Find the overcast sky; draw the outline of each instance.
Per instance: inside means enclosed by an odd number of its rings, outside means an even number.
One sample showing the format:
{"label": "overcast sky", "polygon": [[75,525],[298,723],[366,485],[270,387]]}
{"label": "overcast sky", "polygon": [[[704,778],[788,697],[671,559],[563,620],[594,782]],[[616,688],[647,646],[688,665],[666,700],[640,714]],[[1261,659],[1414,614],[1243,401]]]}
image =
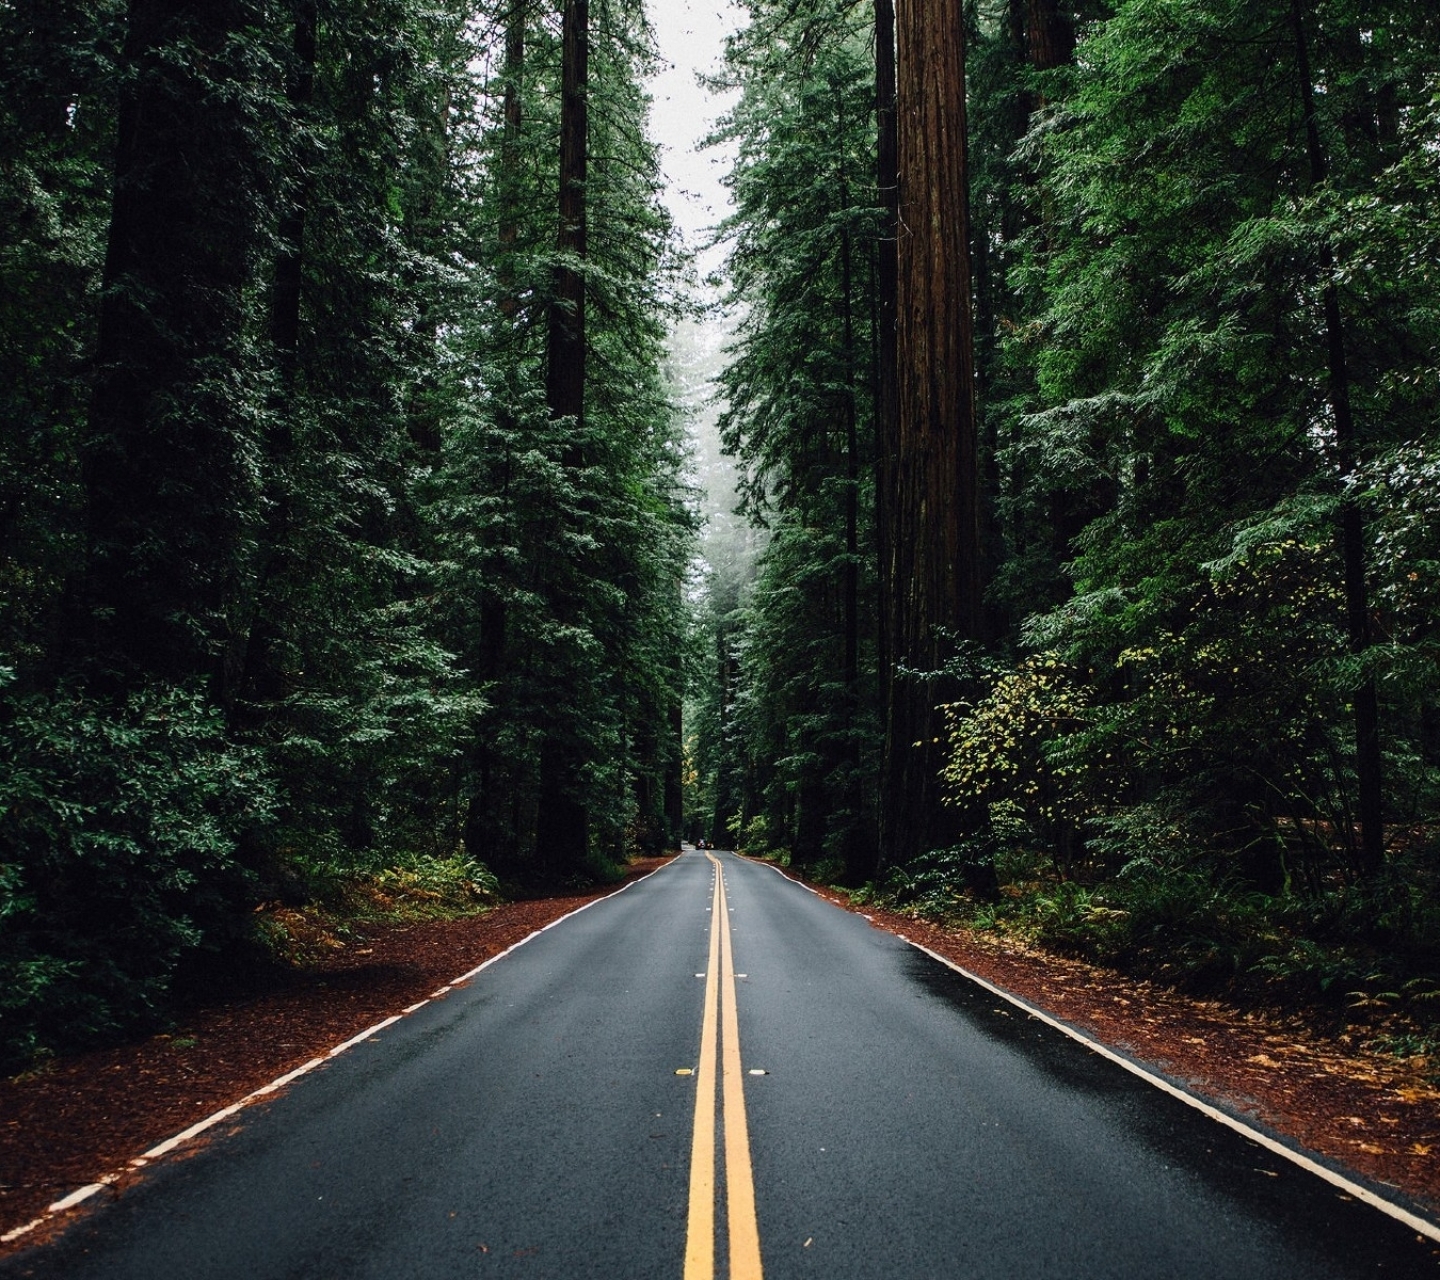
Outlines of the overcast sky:
{"label": "overcast sky", "polygon": [[726,194],[719,181],[727,166],[726,158],[717,150],[701,152],[697,144],[726,106],[696,85],[696,73],[711,73],[717,68],[725,36],[742,22],[740,11],[727,0],[646,0],[661,54],[671,66],[650,85],[654,99],[651,123],[652,136],[664,146],[664,169],[670,184],[668,205],[691,245],[698,244],[699,233],[724,216]]}

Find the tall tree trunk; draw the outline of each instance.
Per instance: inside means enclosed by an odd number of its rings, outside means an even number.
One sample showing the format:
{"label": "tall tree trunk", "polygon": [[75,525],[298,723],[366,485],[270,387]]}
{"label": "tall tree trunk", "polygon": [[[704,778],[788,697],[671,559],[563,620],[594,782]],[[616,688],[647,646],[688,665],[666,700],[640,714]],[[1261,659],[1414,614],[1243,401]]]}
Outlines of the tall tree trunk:
{"label": "tall tree trunk", "polygon": [[[1342,558],[1347,635],[1351,652],[1361,658],[1371,646],[1372,636],[1365,559],[1363,517],[1349,487],[1357,466],[1358,441],[1350,394],[1350,380],[1343,319],[1335,279],[1335,263],[1332,248],[1327,240],[1320,246],[1320,269],[1323,279],[1322,302],[1327,351],[1328,396],[1334,420],[1339,478],[1342,488],[1339,535]],[[1379,727],[1378,694],[1373,675],[1365,674],[1354,696],[1355,742],[1360,836],[1359,859],[1361,871],[1371,875],[1384,861],[1383,805],[1383,767]],[[1311,186],[1316,188],[1326,180],[1327,166],[1319,132],[1302,0],[1292,0],[1292,14]]]}
{"label": "tall tree trunk", "polygon": [[[843,738],[835,755],[835,771],[843,780],[843,788],[838,793],[846,818],[840,852],[848,882],[860,885],[875,868],[873,849],[867,849],[859,819],[865,808],[862,795],[859,721],[861,702],[859,682],[860,629],[859,496],[860,472],[856,358],[854,324],[854,270],[852,237],[847,219],[841,234],[840,253],[844,394],[841,408],[845,432],[845,467],[844,512],[845,555],[840,584],[842,638]],[[839,208],[848,217],[850,206],[849,178],[842,153],[839,176]],[[844,137],[844,117],[841,113],[837,133]]]}
{"label": "tall tree trunk", "polygon": [[[876,114],[877,125],[876,180],[882,213],[876,257],[874,445],[875,455],[875,528],[878,596],[877,663],[882,711],[888,736],[890,711],[894,694],[894,661],[898,607],[891,537],[897,502],[895,486],[898,427],[898,382],[896,328],[898,277],[898,135],[897,131],[895,21],[893,0],[875,0]],[[888,785],[881,785],[880,836],[875,862],[877,870],[888,858],[891,799]],[[885,777],[890,775],[890,752],[884,752]]]}
{"label": "tall tree trunk", "polygon": [[[578,264],[584,261],[587,247],[586,200],[587,158],[588,0],[565,0],[562,33],[562,100],[561,104],[558,265],[555,272],[547,329],[547,404],[552,418],[572,418],[577,425],[583,422],[586,378],[585,281]],[[542,867],[553,872],[579,868],[588,854],[588,812],[580,797],[582,760],[578,746],[553,715],[542,739],[540,754],[541,799],[536,832],[537,857]],[[567,468],[579,468],[585,461],[578,442],[566,448],[562,461]],[[579,429],[570,438],[579,441]],[[563,603],[551,601],[563,611]]]}
{"label": "tall tree trunk", "polygon": [[[949,636],[974,637],[981,631],[982,607],[966,154],[964,25],[951,7],[934,0],[901,0],[897,5],[899,176],[899,248],[897,334],[899,406],[895,477],[888,543],[892,569],[889,609],[893,643],[890,659],[904,672],[937,672],[949,654]],[[908,674],[895,678],[887,710],[883,803],[886,856],[902,863],[927,850],[951,842],[959,832],[955,813],[942,807],[939,775],[943,760],[940,717],[935,708],[945,693],[939,680]]]}
{"label": "tall tree trunk", "polygon": [[[288,397],[294,390],[299,357],[304,260],[303,244],[312,184],[306,172],[296,176],[294,189],[277,231],[278,249],[272,292],[271,319],[271,340],[282,393]],[[318,53],[318,0],[293,0],[293,59],[287,91],[295,129],[305,128],[313,100]]]}
{"label": "tall tree trunk", "polygon": [[663,782],[664,792],[663,800],[668,849],[678,849],[683,834],[684,820],[684,782],[683,707],[681,698],[672,699],[668,712],[668,727],[672,753],[666,763]]}
{"label": "tall tree trunk", "polygon": [[[305,232],[313,184],[306,164],[300,164],[276,230],[277,249],[271,287],[269,327],[276,382],[265,447],[267,515],[258,551],[250,624],[245,630],[243,653],[235,661],[234,685],[240,721],[257,719],[261,705],[279,700],[286,692],[278,651],[285,624],[287,585],[294,555],[290,547],[294,456],[302,326]],[[308,126],[314,94],[318,52],[318,0],[293,0],[292,58],[287,85],[291,130],[297,135]]]}
{"label": "tall tree trunk", "polygon": [[[560,260],[555,271],[548,318],[547,401],[552,417],[573,417],[578,423],[583,419],[586,365],[584,278],[577,264],[583,261],[587,253],[586,185],[588,168],[587,97],[588,55],[588,0],[565,0],[562,41],[562,97],[560,135],[559,232],[558,245]],[[567,463],[579,463],[579,451],[573,449]]]}
{"label": "tall tree trunk", "polygon": [[1048,70],[1068,64],[1073,56],[1075,44],[1075,35],[1072,18],[1061,6],[1058,0],[1025,0],[1026,57],[1029,65],[1037,70]]}
{"label": "tall tree trunk", "polygon": [[[512,0],[506,19],[502,135],[497,180],[499,204],[497,283],[499,291],[501,388],[494,403],[506,454],[492,481],[492,494],[509,510],[510,469],[509,446],[515,427],[511,406],[519,402],[521,394],[516,257],[519,242],[521,141],[524,118],[523,80],[525,68],[529,0]],[[469,799],[462,836],[467,849],[504,875],[519,870],[521,837],[514,820],[515,806],[506,794],[514,788],[513,760],[503,759],[489,731],[478,732],[469,749]],[[474,657],[477,681],[481,687],[498,683],[507,671],[509,621],[506,596],[501,582],[479,581],[479,636]],[[509,527],[499,536],[502,545],[516,535]]]}
{"label": "tall tree trunk", "polygon": [[231,371],[244,368],[244,298],[257,233],[256,158],[242,117],[228,106],[229,91],[243,70],[233,47],[246,27],[247,6],[239,0],[131,0],[122,60],[127,70],[119,103],[112,215],[105,264],[89,429],[83,457],[89,548],[75,622],[79,664],[122,686],[144,675],[180,681],[206,676],[219,689],[239,585],[246,527],[259,501],[249,474],[249,388],[236,386]]}
{"label": "tall tree trunk", "polygon": [[498,270],[501,313],[508,319],[513,319],[518,310],[515,276],[515,253],[517,248],[520,207],[520,146],[523,123],[522,81],[525,67],[528,0],[512,0],[506,23],[504,68],[503,118],[499,181],[501,206],[498,233],[501,249]]}

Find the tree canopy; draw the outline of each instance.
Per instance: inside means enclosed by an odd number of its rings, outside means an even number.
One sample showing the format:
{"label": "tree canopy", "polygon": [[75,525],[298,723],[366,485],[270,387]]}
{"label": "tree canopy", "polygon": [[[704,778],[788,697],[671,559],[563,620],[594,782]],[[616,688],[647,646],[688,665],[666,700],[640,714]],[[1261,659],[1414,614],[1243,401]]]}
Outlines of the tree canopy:
{"label": "tree canopy", "polygon": [[[1033,931],[1116,959],[1239,985],[1277,976],[1312,994],[1348,982],[1418,1016],[1436,977],[1423,957],[1440,937],[1432,831],[1439,783],[1428,482],[1437,445],[1434,153],[1440,27],[1409,5],[1316,2],[971,0],[962,15],[916,0],[896,4],[896,65],[887,62],[889,4],[753,2],[726,64],[742,96],[721,130],[740,144],[728,241],[739,336],[725,375],[727,441],[743,466],[746,507],[771,527],[758,571],[706,625],[731,663],[720,713],[696,721],[715,823],[827,876]],[[846,791],[854,757],[823,753],[844,661],[824,651],[826,586],[836,578],[842,511],[802,515],[807,494],[846,495],[838,387],[850,390],[869,450],[860,453],[862,596],[861,756],[870,786]],[[833,353],[846,316],[855,317],[855,378],[836,378]],[[933,209],[906,196],[917,153],[929,200],[958,171],[961,185]],[[888,109],[898,83],[899,168],[886,170]],[[842,811],[868,833],[861,857],[839,835]],[[910,402],[936,405],[929,438],[906,419]],[[844,298],[835,288],[844,235],[856,255]],[[817,794],[830,822],[818,844],[805,825]],[[898,353],[895,426],[887,398],[886,356]],[[936,367],[939,336],[974,324]],[[924,557],[937,545],[948,580],[929,579]],[[842,151],[851,180],[842,197],[833,177]],[[916,479],[929,467],[948,479],[932,490]],[[898,242],[899,294],[886,282]],[[913,770],[943,777],[941,796]]]}
{"label": "tree canopy", "polygon": [[[667,328],[679,305],[676,249],[646,128],[645,77],[655,55],[639,0],[600,0],[561,12],[536,0],[494,5],[306,0],[76,2],[3,6],[0,359],[4,359],[0,625],[0,980],[9,1060],[162,1019],[177,998],[239,974],[259,951],[253,908],[317,895],[348,876],[424,859],[480,879],[488,866],[515,886],[600,877],[632,851],[677,839],[683,578],[691,551],[680,426],[662,366]],[[556,370],[579,370],[579,403],[547,401],[547,329],[585,309]],[[559,100],[564,86],[589,109],[562,162]],[[592,234],[576,241],[565,191],[583,196]],[[581,830],[545,830],[556,811],[575,815]],[[542,767],[558,750],[568,765],[558,783]],[[575,37],[588,46],[589,78],[575,62]]]}
{"label": "tree canopy", "polygon": [[633,851],[673,847],[681,832],[790,859],[815,875],[1191,981],[1360,997],[1419,1020],[1439,989],[1440,682],[1437,678],[1440,16],[1396,0],[747,0],[716,79],[733,103],[713,132],[732,149],[721,290],[731,329],[713,406],[739,485],[735,544],[698,527],[677,333],[701,313],[666,206],[645,88],[658,57],[641,0],[15,0],[0,8],[0,991],[6,1062],[161,1022],[181,999],[243,976],[266,953],[259,917],[399,863],[520,890],[606,876]]}

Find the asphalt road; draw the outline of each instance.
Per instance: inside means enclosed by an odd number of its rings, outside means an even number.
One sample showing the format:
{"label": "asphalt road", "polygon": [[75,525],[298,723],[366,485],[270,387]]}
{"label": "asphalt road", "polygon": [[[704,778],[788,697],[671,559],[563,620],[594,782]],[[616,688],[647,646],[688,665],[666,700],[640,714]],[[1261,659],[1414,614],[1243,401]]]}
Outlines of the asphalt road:
{"label": "asphalt road", "polygon": [[691,851],[658,873],[554,926],[475,977],[147,1170],[138,1183],[83,1214],[58,1240],[0,1262],[0,1276],[64,1277],[68,1280],[388,1280],[499,1276],[689,1280],[718,1276],[783,1278],[1241,1280],[1440,1276],[1440,1245],[1171,1097],[855,915],[840,911],[768,868],[721,855],[723,886],[714,886],[715,859]]}

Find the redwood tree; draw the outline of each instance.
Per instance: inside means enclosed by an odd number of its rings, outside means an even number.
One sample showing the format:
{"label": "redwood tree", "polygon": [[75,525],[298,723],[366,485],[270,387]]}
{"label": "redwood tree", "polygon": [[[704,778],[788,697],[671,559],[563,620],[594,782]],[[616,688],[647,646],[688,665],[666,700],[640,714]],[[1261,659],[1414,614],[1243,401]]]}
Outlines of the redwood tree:
{"label": "redwood tree", "polygon": [[[584,417],[586,374],[585,283],[581,268],[587,249],[586,194],[587,159],[588,0],[565,0],[563,11],[558,253],[548,317],[546,393],[551,417],[574,420],[578,441]],[[579,797],[581,756],[561,716],[553,716],[543,728],[540,755],[540,796],[536,832],[537,858],[541,866],[556,869],[582,865],[588,849],[588,812]],[[561,463],[569,470],[585,465],[579,446],[574,444],[566,450]],[[553,603],[560,621],[568,622],[566,601],[558,594]]]}
{"label": "redwood tree", "polygon": [[951,8],[934,0],[899,0],[896,6],[898,160],[898,287],[897,312],[898,408],[891,503],[885,515],[888,597],[883,605],[893,672],[887,708],[882,813],[882,854],[900,864],[926,850],[953,841],[958,823],[940,804],[939,702],[944,694],[935,674],[949,656],[953,637],[976,638],[980,629],[981,597],[973,345],[965,135],[965,40],[963,24]]}

